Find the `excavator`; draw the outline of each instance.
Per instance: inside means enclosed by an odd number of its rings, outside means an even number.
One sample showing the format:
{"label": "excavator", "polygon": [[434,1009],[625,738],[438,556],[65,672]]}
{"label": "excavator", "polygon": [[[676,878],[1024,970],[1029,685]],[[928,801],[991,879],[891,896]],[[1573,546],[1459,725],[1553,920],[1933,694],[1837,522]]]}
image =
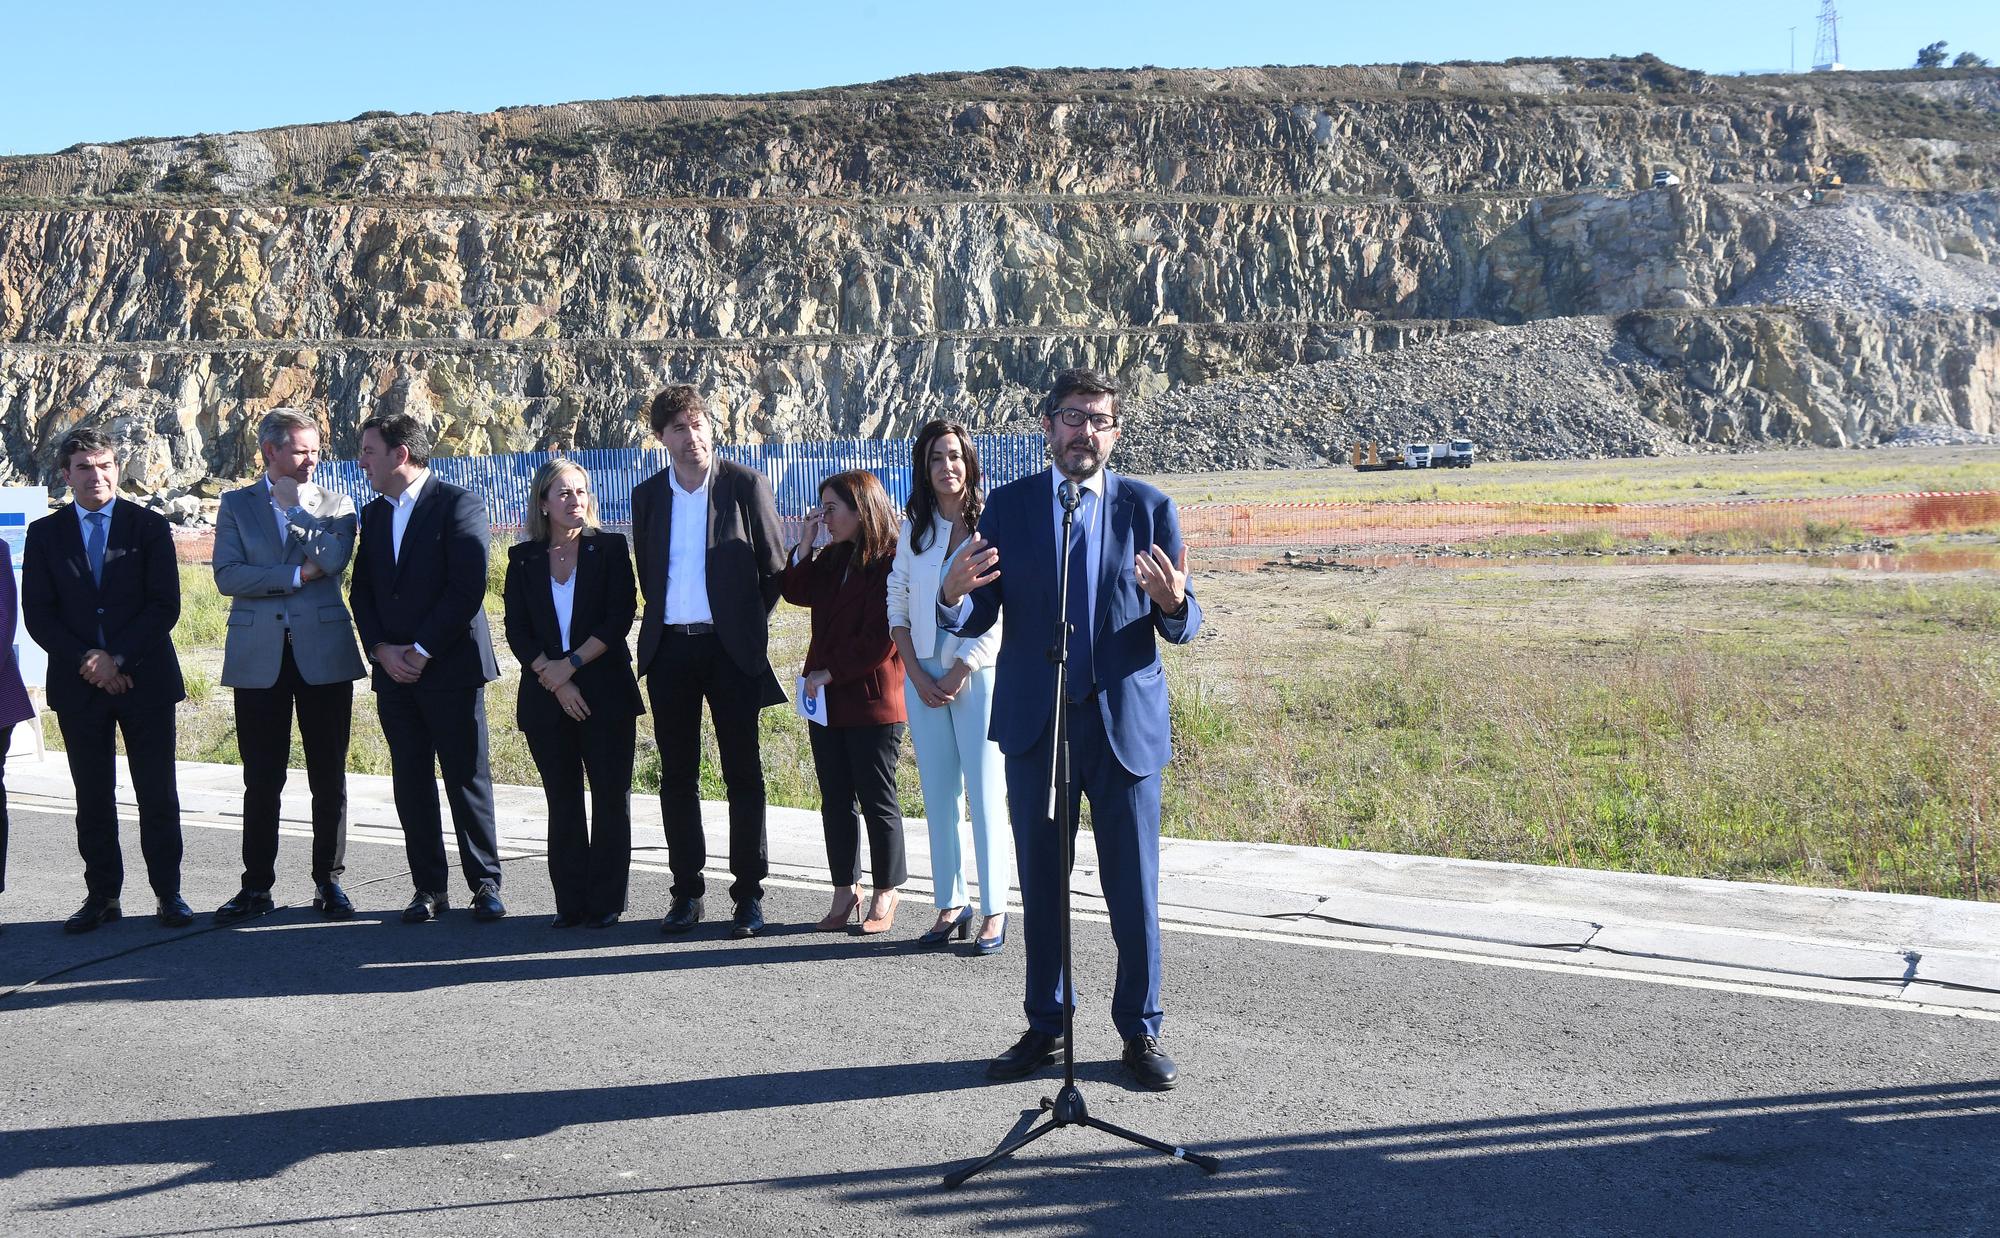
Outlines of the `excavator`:
{"label": "excavator", "polygon": [[1830,168],[1808,164],[1809,183],[1808,200],[1811,205],[1837,205],[1844,199],[1844,184],[1839,174]]}

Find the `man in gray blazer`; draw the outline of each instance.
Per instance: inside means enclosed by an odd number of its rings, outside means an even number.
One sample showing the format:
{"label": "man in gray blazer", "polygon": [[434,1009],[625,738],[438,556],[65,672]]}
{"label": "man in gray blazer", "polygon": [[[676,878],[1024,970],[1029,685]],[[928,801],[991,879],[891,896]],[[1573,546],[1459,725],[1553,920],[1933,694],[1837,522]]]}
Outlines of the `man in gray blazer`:
{"label": "man in gray blazer", "polygon": [[354,909],[341,887],[347,820],[345,769],[350,739],[353,683],[366,673],[339,581],[353,553],[357,534],[356,508],[350,499],[310,483],[321,449],[321,433],[313,418],[297,410],[280,407],[264,417],[258,435],[266,473],[251,485],[226,493],[221,500],[212,565],[217,588],[231,599],[221,683],[234,689],[235,719],[244,772],[243,841],[244,870],[241,890],[214,913],[220,923],[238,920],[272,910],[281,793],[287,778],[292,716],[296,709],[312,801],[314,908],[328,919],[346,919]]}

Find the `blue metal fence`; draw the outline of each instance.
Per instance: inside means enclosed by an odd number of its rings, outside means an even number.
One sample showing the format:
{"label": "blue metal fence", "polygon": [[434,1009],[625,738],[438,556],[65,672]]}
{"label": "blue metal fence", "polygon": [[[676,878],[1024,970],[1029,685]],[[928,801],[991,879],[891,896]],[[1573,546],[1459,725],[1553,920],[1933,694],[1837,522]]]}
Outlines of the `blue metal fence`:
{"label": "blue metal fence", "polygon": [[[816,504],[819,483],[835,473],[864,468],[876,474],[899,510],[910,494],[913,439],[778,443],[719,447],[720,456],[761,471],[771,482],[780,516],[795,519]],[[483,496],[491,524],[501,527],[524,526],[532,479],[549,453],[518,453],[509,455],[433,457],[430,468],[437,477]],[[667,466],[668,456],[662,447],[585,450],[565,453],[589,471],[598,497],[601,522],[612,527],[630,525],[632,488]],[[1045,440],[1035,435],[974,435],[988,490],[1046,467]],[[356,461],[324,461],[315,470],[315,482],[347,495],[359,506],[373,494]]]}

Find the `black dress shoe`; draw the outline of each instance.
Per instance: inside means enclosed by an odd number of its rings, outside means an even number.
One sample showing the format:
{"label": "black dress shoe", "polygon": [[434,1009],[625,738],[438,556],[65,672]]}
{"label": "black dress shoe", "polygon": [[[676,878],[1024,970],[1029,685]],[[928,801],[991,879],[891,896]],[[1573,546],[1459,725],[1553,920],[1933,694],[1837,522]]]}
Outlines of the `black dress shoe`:
{"label": "black dress shoe", "polygon": [[430,893],[419,890],[415,892],[412,901],[403,911],[401,917],[403,923],[412,924],[428,922],[437,918],[449,907],[448,898],[444,893]]}
{"label": "black dress shoe", "polygon": [[243,889],[214,912],[214,920],[219,923],[229,923],[264,914],[274,910],[274,901],[268,891]]}
{"label": "black dress shoe", "polygon": [[591,918],[587,922],[589,928],[600,929],[608,928],[617,924],[622,916],[622,912],[615,911],[603,913]]}
{"label": "black dress shoe", "polygon": [[991,1061],[987,1069],[988,1078],[998,1080],[1012,1080],[1026,1077],[1054,1061],[1064,1048],[1064,1040],[1061,1034],[1050,1034],[1030,1029],[1009,1049]]}
{"label": "black dress shoe", "polygon": [[476,920],[487,921],[497,920],[504,917],[506,913],[505,907],[499,896],[498,884],[490,880],[481,882],[471,901],[471,910]]}
{"label": "black dress shoe", "polygon": [[761,907],[761,899],[748,899],[737,902],[730,937],[737,939],[751,938],[763,931],[766,923]]}
{"label": "black dress shoe", "polygon": [[689,932],[701,921],[703,913],[703,901],[698,898],[677,898],[673,900],[669,911],[661,921],[660,931],[665,934],[674,935]]}
{"label": "black dress shoe", "polygon": [[64,923],[64,931],[68,933],[83,933],[93,931],[101,925],[120,919],[122,914],[119,900],[114,897],[102,897],[93,895],[86,898],[79,910],[71,915]]}
{"label": "black dress shoe", "polygon": [[1178,1070],[1172,1059],[1159,1050],[1157,1039],[1149,1035],[1139,1035],[1127,1038],[1122,1058],[1123,1063],[1140,1087],[1162,1091],[1172,1089],[1178,1083]]}
{"label": "black dress shoe", "polygon": [[550,922],[550,928],[561,929],[573,928],[585,923],[581,917],[567,913],[558,913]]}
{"label": "black dress shoe", "polygon": [[354,906],[337,882],[327,881],[317,884],[312,907],[327,920],[344,920],[353,916]]}
{"label": "black dress shoe", "polygon": [[162,927],[174,928],[185,927],[193,923],[194,914],[189,906],[179,894],[159,898],[157,908],[157,920]]}

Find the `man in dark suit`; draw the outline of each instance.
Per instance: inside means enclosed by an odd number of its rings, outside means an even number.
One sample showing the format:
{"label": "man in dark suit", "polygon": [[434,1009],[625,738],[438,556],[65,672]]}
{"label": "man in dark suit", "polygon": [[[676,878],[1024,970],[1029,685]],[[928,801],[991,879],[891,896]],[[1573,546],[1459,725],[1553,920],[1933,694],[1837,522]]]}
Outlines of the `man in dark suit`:
{"label": "man in dark suit", "polygon": [[760,473],[715,457],[710,410],[694,387],[679,386],[661,392],[650,405],[650,426],[668,450],[671,466],[633,489],[634,556],[645,603],[637,646],[637,671],[646,678],[662,763],[661,803],[673,881],[671,906],[660,926],[669,935],[689,931],[702,919],[706,849],[698,792],[701,703],[708,701],[729,803],[731,891],[735,906],[732,936],[749,937],[763,930],[762,883],[767,874],[766,801],[757,726],[758,712],[787,699],[768,661],[768,618],[778,599],[785,552],[770,485]]}
{"label": "man in dark suit", "polygon": [[[1173,501],[1143,482],[1111,473],[1104,467],[1120,435],[1118,389],[1089,369],[1060,372],[1041,408],[1054,467],[995,490],[972,539],[939,582],[939,627],[973,638],[986,631],[1005,606],[990,733],[1003,752],[1022,894],[1029,1030],[989,1066],[989,1076],[1008,1080],[1030,1074],[1060,1053],[1068,983],[1061,962],[1061,841],[1048,812],[1055,668],[1049,657],[1060,601],[1056,584],[1063,554],[1070,562],[1065,703],[1069,740],[1069,832],[1073,842],[1084,796],[1090,800],[1102,885],[1119,958],[1111,1008],[1127,1068],[1141,1086],[1166,1090],[1178,1081],[1178,1067],[1159,1049],[1161,956],[1157,909],[1161,772],[1171,756],[1167,686],[1155,636],[1186,644],[1198,632],[1202,612],[1187,587],[1186,554]],[[1065,487],[1074,484],[1078,499],[1069,545],[1058,550]]]}
{"label": "man in dark suit", "polygon": [[483,607],[487,578],[489,522],[477,495],[434,477],[428,468],[430,441],[424,426],[408,413],[371,417],[361,427],[359,462],[378,495],[361,513],[361,540],[350,588],[350,603],[362,646],[375,665],[372,684],[391,757],[393,792],[416,892],[402,916],[405,923],[429,922],[447,908],[448,867],[434,777],[441,770],[475,918],[493,920],[504,916],[483,685],[499,677]]}
{"label": "man in dark suit", "polygon": [[288,770],[293,714],[297,714],[312,803],[314,907],[329,920],[351,917],[353,906],[341,887],[347,822],[345,771],[351,728],[353,682],[366,673],[339,583],[354,550],[358,523],[351,499],[311,483],[322,443],[317,422],[299,410],[280,407],[265,416],[258,435],[266,475],[221,497],[211,566],[219,592],[232,599],[220,682],[234,690],[234,714],[243,766],[243,876],[240,892],[215,911],[216,921],[228,923],[272,910],[281,797]]}
{"label": "man in dark suit", "polygon": [[118,468],[110,438],[84,429],[64,440],[57,468],[71,488],[74,501],[30,525],[24,546],[22,601],[28,632],[49,655],[48,701],[57,715],[76,792],[78,846],[85,865],[86,899],[64,925],[69,933],[87,932],[118,918],[124,873],[115,797],[115,731],[122,731],[139,812],[140,843],[162,925],[179,928],[193,919],[180,893],[181,826],[174,758],[174,706],[186,693],[170,634],[180,612],[178,568],[168,525],[162,516],[116,498]]}

